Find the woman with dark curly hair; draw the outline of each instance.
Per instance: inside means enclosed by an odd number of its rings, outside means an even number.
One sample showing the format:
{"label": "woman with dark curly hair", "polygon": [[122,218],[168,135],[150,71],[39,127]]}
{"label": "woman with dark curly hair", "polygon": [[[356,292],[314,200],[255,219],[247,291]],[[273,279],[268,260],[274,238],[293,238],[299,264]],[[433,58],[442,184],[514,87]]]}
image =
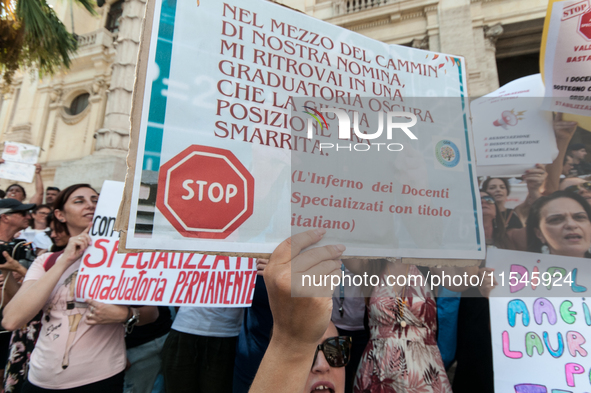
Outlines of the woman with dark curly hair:
{"label": "woman with dark curly hair", "polygon": [[558,191],[550,195],[540,198],[532,205],[526,227],[528,251],[533,252],[584,258],[590,257],[589,249],[591,245],[591,207],[585,198],[578,194],[566,191]]}

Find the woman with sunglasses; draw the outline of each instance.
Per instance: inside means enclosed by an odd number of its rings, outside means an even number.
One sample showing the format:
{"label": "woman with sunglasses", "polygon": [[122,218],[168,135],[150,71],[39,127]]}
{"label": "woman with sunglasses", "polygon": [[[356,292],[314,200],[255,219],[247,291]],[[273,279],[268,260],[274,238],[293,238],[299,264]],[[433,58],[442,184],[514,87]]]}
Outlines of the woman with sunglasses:
{"label": "woman with sunglasses", "polygon": [[77,302],[72,295],[71,288],[81,264],[81,257],[91,241],[88,231],[92,222],[98,198],[96,191],[86,184],[77,184],[67,188],[60,193],[54,202],[56,222],[71,236],[63,253],[56,258],[54,253],[47,253],[37,258],[28,271],[21,288],[5,309],[2,324],[7,330],[17,330],[43,310],[42,327],[30,360],[28,378],[22,389],[21,393],[44,392],[63,390],[69,393],[122,392],[126,358],[124,336],[126,327],[154,322],[158,315],[156,307],[133,308],[125,306],[104,304],[89,299],[85,303]]}
{"label": "woman with sunglasses", "polygon": [[338,332],[334,324],[330,322],[327,330],[319,341],[309,375],[304,389],[301,393],[344,393],[345,387],[345,367],[348,363],[350,359],[351,347],[351,337],[345,336],[338,336]]}
{"label": "woman with sunglasses", "polygon": [[[473,287],[462,293],[458,313],[458,319],[456,353],[457,366],[453,383],[453,393],[472,393],[477,386],[480,393],[493,393],[494,381],[489,306],[487,297],[493,286],[481,286]],[[486,246],[507,249],[514,249],[513,244],[507,235],[503,219],[498,204],[490,194],[481,190],[480,194]],[[479,277],[492,271],[484,267],[484,260],[478,272]]]}
{"label": "woman with sunglasses", "polygon": [[[273,334],[249,392],[254,393],[290,393],[308,391],[306,383],[314,367],[323,360],[320,356],[319,343],[322,343],[322,355],[326,360],[326,336],[338,334],[335,329],[328,333],[333,304],[330,286],[318,288],[317,296],[313,297],[292,296],[292,282],[301,282],[302,275],[341,275],[341,263],[339,259],[346,247],[340,245],[328,245],[300,252],[321,240],[327,230],[317,228],[293,236],[280,244],[274,251],[264,272],[264,277],[269,297],[269,303],[273,317]],[[344,389],[344,373],[340,377],[343,383],[340,391],[334,393],[342,393]],[[315,389],[327,393],[316,385]]]}

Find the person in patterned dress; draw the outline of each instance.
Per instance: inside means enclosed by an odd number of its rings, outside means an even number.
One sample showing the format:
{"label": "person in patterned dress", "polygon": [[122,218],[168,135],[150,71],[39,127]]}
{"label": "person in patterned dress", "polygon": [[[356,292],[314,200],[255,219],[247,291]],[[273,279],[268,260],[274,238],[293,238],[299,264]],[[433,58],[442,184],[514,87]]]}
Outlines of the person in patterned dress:
{"label": "person in patterned dress", "polygon": [[420,280],[412,280],[410,277],[422,274],[416,266],[382,262],[384,275],[393,275],[397,277],[406,272],[407,285],[401,288],[387,285],[375,287],[369,299],[368,310],[370,338],[357,371],[354,388],[354,393],[401,393],[422,392],[447,393],[452,391],[436,341],[436,303],[432,293]]}

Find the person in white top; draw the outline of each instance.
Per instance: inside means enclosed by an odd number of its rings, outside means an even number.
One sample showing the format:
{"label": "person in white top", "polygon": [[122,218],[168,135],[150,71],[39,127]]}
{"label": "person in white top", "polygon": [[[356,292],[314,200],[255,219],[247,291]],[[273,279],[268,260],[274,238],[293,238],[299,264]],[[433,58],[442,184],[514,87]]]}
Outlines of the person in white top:
{"label": "person in white top", "polygon": [[32,242],[36,250],[43,250],[42,252],[38,252],[37,255],[39,255],[50,247],[52,243],[50,238],[47,233],[47,217],[52,211],[49,205],[37,205],[31,212],[31,218],[30,225],[28,228],[21,232],[20,237],[26,239],[27,242]]}

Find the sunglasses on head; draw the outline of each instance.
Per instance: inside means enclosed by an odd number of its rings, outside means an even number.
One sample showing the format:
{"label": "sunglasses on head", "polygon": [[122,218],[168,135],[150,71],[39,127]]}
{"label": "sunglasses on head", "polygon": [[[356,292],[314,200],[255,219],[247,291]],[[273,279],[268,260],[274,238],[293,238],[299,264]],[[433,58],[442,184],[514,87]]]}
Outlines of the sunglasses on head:
{"label": "sunglasses on head", "polygon": [[481,197],[482,201],[483,201],[490,204],[495,204],[495,201],[493,197],[486,195]]}
{"label": "sunglasses on head", "polygon": [[312,366],[312,368],[315,363],[318,355],[318,351],[322,351],[326,360],[330,367],[344,367],[349,363],[352,343],[352,338],[349,336],[334,336],[327,339],[317,346]]}
{"label": "sunglasses on head", "polygon": [[566,191],[574,193],[578,193],[580,191],[584,190],[591,191],[591,182],[587,182],[567,187],[565,190]]}

